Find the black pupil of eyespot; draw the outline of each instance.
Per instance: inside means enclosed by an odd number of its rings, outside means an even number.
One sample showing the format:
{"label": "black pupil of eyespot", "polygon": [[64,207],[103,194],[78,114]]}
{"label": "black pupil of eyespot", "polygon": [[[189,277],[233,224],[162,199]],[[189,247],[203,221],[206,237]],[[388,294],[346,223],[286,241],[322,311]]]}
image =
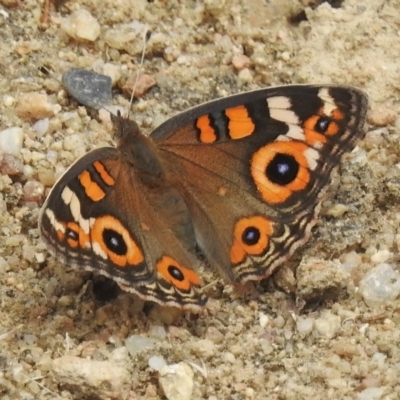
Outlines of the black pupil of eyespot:
{"label": "black pupil of eyespot", "polygon": [[184,276],[181,270],[177,268],[177,267],[173,265],[169,265],[168,267],[168,271],[171,276],[175,279],[181,281],[185,280],[184,279]]}
{"label": "black pupil of eyespot", "polygon": [[286,154],[277,153],[272,160],[267,166],[266,171],[267,178],[272,182],[276,184],[284,186],[292,182],[297,176],[299,169],[299,165],[297,161],[294,156]]}
{"label": "black pupil of eyespot", "polygon": [[321,133],[325,133],[329,126],[330,122],[329,118],[325,117],[320,117],[317,122],[315,127],[316,131]]}
{"label": "black pupil of eyespot", "polygon": [[254,245],[258,243],[260,238],[260,232],[258,228],[252,227],[247,227],[244,231],[242,235],[242,241],[247,245]]}
{"label": "black pupil of eyespot", "polygon": [[104,243],[105,243],[109,250],[113,252],[118,255],[125,255],[127,251],[127,246],[121,234],[111,229],[104,229],[102,234]]}
{"label": "black pupil of eyespot", "polygon": [[69,228],[67,228],[66,231],[66,237],[68,237],[68,238],[73,240],[76,241],[79,239],[79,236],[77,232]]}

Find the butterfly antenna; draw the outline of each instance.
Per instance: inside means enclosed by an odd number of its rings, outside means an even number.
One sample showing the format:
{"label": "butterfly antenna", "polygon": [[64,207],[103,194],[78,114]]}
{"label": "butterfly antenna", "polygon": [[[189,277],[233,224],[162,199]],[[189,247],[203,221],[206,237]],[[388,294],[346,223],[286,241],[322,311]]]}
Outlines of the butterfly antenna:
{"label": "butterfly antenna", "polygon": [[146,49],[146,45],[150,38],[152,33],[150,30],[146,30],[144,34],[144,38],[143,39],[144,43],[142,51],[140,63],[137,72],[135,83],[134,83],[130,99],[128,113],[127,118],[129,119],[130,114],[133,102],[134,95],[135,93],[142,69],[143,66]]}

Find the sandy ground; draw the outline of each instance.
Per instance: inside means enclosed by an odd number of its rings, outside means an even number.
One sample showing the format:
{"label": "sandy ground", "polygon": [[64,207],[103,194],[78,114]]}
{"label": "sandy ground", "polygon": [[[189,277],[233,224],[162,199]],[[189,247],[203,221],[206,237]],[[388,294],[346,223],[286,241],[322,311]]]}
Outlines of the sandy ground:
{"label": "sandy ground", "polygon": [[[336,9],[326,3],[306,11],[307,20],[291,24],[287,20],[305,8],[300,2],[287,0],[180,1],[176,0],[66,1],[57,12],[52,8],[48,28],[40,29],[42,4],[36,1],[0,0],[0,129],[22,126],[24,143],[20,154],[1,164],[0,193],[0,398],[5,399],[164,399],[156,371],[147,364],[151,356],[159,355],[169,364],[188,362],[194,372],[193,399],[400,399],[400,300],[392,299],[379,307],[367,307],[357,287],[367,272],[379,263],[388,262],[394,269],[398,268],[400,176],[400,3],[396,0],[346,0]],[[306,247],[295,256],[289,266],[298,267],[297,292],[289,274],[283,274],[244,295],[220,282],[209,289],[209,306],[202,314],[192,315],[154,307],[122,293],[88,273],[72,271],[51,258],[38,238],[37,221],[43,193],[35,195],[26,186],[27,180],[44,183],[48,189],[60,173],[87,150],[111,143],[109,122],[67,98],[60,81],[62,73],[72,67],[90,68],[115,75],[114,103],[126,107],[128,102],[119,88],[135,72],[143,45],[141,34],[146,26],[152,30],[143,69],[158,83],[133,106],[133,116],[147,133],[175,113],[207,100],[264,86],[294,83],[330,83],[351,85],[364,89],[370,98],[366,139],[340,165],[327,192],[320,221]],[[90,376],[64,376],[53,362],[67,356],[109,363],[109,388],[94,384]],[[100,34],[94,42],[72,40],[60,27],[64,19],[80,8],[87,9],[100,25]],[[33,130],[34,121],[45,117],[37,112],[30,115],[17,106],[22,95],[33,92],[45,94],[49,105],[49,129],[42,137]],[[153,339],[150,347],[135,356],[124,340],[133,334]],[[248,56],[249,66],[232,63],[235,55]],[[205,282],[215,279],[207,272]],[[11,163],[17,171],[8,171]],[[111,371],[121,372],[114,378]]]}

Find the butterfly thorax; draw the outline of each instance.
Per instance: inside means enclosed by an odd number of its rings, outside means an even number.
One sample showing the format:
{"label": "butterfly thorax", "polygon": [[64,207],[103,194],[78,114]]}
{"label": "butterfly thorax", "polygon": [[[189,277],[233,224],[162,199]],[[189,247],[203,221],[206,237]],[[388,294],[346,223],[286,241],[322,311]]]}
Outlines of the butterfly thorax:
{"label": "butterfly thorax", "polygon": [[115,140],[119,151],[124,162],[128,164],[134,170],[136,177],[140,179],[144,184],[150,188],[164,186],[166,177],[164,168],[160,159],[159,153],[152,140],[143,134],[135,122],[126,118],[118,117],[113,117]]}

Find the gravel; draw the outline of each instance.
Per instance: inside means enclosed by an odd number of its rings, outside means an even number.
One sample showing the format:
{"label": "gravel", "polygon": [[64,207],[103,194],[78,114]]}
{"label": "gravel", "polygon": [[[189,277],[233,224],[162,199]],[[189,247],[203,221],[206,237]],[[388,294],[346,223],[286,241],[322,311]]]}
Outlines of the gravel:
{"label": "gravel", "polygon": [[[344,399],[400,399],[400,317],[398,250],[400,246],[400,106],[398,95],[400,76],[399,2],[345,0],[337,9],[327,2],[305,9],[304,22],[292,23],[308,2],[295,0],[169,1],[118,1],[68,0],[56,11],[51,3],[50,24],[40,26],[42,1],[0,0],[0,20],[3,44],[0,48],[0,393],[2,400],[29,399],[178,399],[177,385],[182,388],[181,399]],[[80,156],[91,149],[112,144],[110,119],[106,110],[93,111],[78,104],[66,94],[61,76],[73,67],[88,70],[111,77],[114,104],[109,110],[127,110],[129,99],[123,93],[137,73],[146,29],[152,30],[143,66],[143,87],[130,113],[144,131],[149,132],[171,115],[205,101],[264,86],[292,83],[331,83],[353,85],[365,90],[370,98],[366,138],[345,158],[333,177],[322,204],[320,221],[313,231],[313,239],[271,280],[244,289],[227,286],[208,270],[202,276],[210,299],[206,309],[196,316],[150,304],[104,284],[94,275],[73,270],[50,257],[38,237],[37,222],[41,204],[57,178]]]}

